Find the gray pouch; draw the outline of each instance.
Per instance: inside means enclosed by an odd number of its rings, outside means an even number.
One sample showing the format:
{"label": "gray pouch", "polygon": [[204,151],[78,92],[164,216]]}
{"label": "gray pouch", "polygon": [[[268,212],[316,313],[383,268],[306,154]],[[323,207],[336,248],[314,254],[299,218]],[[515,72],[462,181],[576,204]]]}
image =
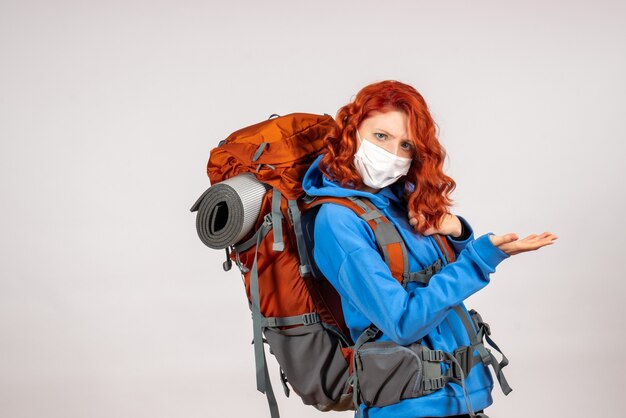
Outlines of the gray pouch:
{"label": "gray pouch", "polygon": [[348,391],[349,385],[348,381],[349,365],[342,354],[340,340],[319,323],[287,329],[271,328],[265,328],[265,335],[270,347],[293,389],[302,399],[305,404],[312,405],[321,411],[353,409],[350,396],[341,396]]}
{"label": "gray pouch", "polygon": [[363,344],[359,350],[356,361],[356,370],[362,401],[368,406],[381,407],[396,403],[403,399],[423,396],[422,383],[424,367],[421,357],[423,345],[419,343],[415,343],[409,346],[402,346],[390,341],[372,342]]}

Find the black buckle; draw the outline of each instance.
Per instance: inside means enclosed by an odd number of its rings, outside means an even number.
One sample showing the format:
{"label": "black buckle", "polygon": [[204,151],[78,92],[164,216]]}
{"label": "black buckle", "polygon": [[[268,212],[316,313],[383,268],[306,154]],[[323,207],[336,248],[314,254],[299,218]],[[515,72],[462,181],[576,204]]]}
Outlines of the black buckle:
{"label": "black buckle", "polygon": [[[471,346],[464,346],[457,348],[453,354],[462,369],[465,379],[469,373],[469,364],[471,364],[471,357],[473,354],[474,348]],[[461,379],[461,372],[458,368],[457,364],[451,362],[450,367],[452,371],[453,377]]]}
{"label": "black buckle", "polygon": [[302,320],[304,325],[311,325],[320,322],[319,315],[316,313],[307,313],[302,315]]}
{"label": "black buckle", "polygon": [[442,362],[444,359],[443,351],[441,350],[429,350],[427,351],[423,351],[424,357],[423,355],[423,360],[427,361],[436,362]]}
{"label": "black buckle", "polygon": [[478,333],[482,327],[485,331],[486,335],[491,335],[491,332],[490,327],[488,323],[484,322],[481,316],[476,310],[472,309],[469,312],[470,316],[474,323],[477,329]]}
{"label": "black buckle", "polygon": [[437,390],[441,389],[444,385],[444,382],[442,377],[437,377],[439,378],[434,378],[426,380],[424,380],[424,388],[426,391]]}
{"label": "black buckle", "polygon": [[365,332],[370,339],[371,339],[375,338],[378,334],[379,333],[379,329],[375,326],[372,323],[365,331]]}
{"label": "black buckle", "polygon": [[479,325],[485,329],[487,335],[491,336],[491,332],[490,327],[488,323],[480,321]]}
{"label": "black buckle", "polygon": [[436,274],[437,273],[441,270],[442,264],[442,260],[438,258],[430,267],[432,268],[432,274]]}

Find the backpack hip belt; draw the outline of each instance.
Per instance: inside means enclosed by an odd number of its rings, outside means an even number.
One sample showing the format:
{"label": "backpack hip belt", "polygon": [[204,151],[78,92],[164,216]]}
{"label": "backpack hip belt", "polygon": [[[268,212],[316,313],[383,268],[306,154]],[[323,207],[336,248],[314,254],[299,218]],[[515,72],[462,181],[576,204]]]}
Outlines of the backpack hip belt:
{"label": "backpack hip belt", "polygon": [[[353,371],[349,378],[353,391],[353,404],[363,403],[369,407],[381,407],[396,403],[404,399],[420,397],[430,394],[440,389],[448,382],[456,383],[465,390],[464,382],[473,367],[477,364],[493,365],[497,370],[498,379],[504,393],[508,394],[511,390],[500,369],[509,363],[503,354],[503,361],[499,363],[489,349],[485,347],[482,341],[459,347],[452,353],[441,350],[432,350],[419,341],[408,346],[401,346],[391,341],[373,341],[364,343],[358,340],[354,347],[354,356],[352,366]],[[364,340],[375,338],[378,334],[377,328],[371,325],[362,335]],[[488,353],[486,363],[481,355],[482,350]],[[472,328],[470,332],[475,335],[480,335],[483,328],[477,332]],[[456,313],[465,315],[459,305]],[[442,372],[442,363],[447,364],[448,368]],[[476,350],[479,355],[473,355]]]}

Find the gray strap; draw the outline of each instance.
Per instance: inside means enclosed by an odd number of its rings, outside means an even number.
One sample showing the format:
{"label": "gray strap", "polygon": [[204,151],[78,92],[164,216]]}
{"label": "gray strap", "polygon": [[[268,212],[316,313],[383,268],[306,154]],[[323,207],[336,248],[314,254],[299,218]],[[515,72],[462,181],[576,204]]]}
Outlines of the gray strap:
{"label": "gray strap", "polygon": [[382,222],[380,218],[384,216],[378,209],[372,207],[364,202],[363,199],[353,196],[348,198],[366,212],[359,216],[366,221],[373,220],[376,222],[376,227],[374,231],[376,242],[380,250],[387,265],[390,265],[390,257],[387,250],[388,245],[397,243],[400,244],[403,255],[403,275],[408,274],[409,270],[409,264],[408,255],[404,241],[395,226],[390,222]]}
{"label": "gray strap", "polygon": [[288,212],[292,221],[296,238],[297,247],[300,263],[300,274],[303,278],[311,273],[311,269],[307,254],[306,246],[302,227],[300,211],[296,200],[289,199],[288,202]]}
{"label": "gray strap", "polygon": [[353,347],[353,362],[352,367],[353,373],[350,377],[350,383],[353,389],[352,399],[356,412],[356,416],[360,418],[360,400],[359,402],[360,389],[356,362],[359,356],[358,352],[361,346],[367,342],[376,338],[380,331],[374,324],[370,324],[361,334],[358,338]]}
{"label": "gray strap", "polygon": [[439,234],[434,234],[432,237],[436,242],[439,249],[446,261],[446,264],[449,264],[454,261],[450,259],[448,257],[448,252],[446,251],[446,247],[444,243],[443,242],[444,238]]}
{"label": "gray strap", "polygon": [[269,167],[270,168],[273,170],[275,170],[275,166],[270,164],[258,164],[255,171],[258,173],[263,166]]}
{"label": "gray strap", "polygon": [[[403,239],[400,236],[396,229],[396,232],[400,238],[400,242],[403,259],[403,277],[408,274],[410,277],[410,270],[408,253]],[[395,226],[394,229],[395,231]]]}
{"label": "gray strap", "polygon": [[386,248],[381,240],[387,237],[380,237],[379,239],[379,234],[386,235],[379,231],[382,223],[380,219],[383,215],[377,210],[375,210],[366,204],[359,198],[351,195],[348,199],[354,202],[358,206],[365,211],[364,214],[360,215],[359,216],[366,221],[374,219],[376,226],[374,233],[376,238],[376,242],[383,256],[385,262],[389,267],[390,263],[390,258]]}
{"label": "gray strap", "polygon": [[491,357],[482,343],[482,338],[478,334],[474,327],[473,323],[465,312],[460,304],[454,307],[454,311],[461,320],[465,328],[470,341],[470,345],[475,347],[479,353],[481,357],[484,364],[487,365],[491,362]]}
{"label": "gray strap", "polygon": [[366,221],[367,221],[379,218],[382,216],[382,215],[383,214],[378,211],[368,210],[370,211],[365,213],[360,217],[363,219]]}
{"label": "gray strap", "polygon": [[410,282],[417,282],[425,284],[428,284],[433,275],[440,271],[442,264],[441,259],[437,259],[435,262],[426,268],[420,271],[416,272],[405,273],[403,276],[403,284],[404,288]]}
{"label": "gray strap", "polygon": [[443,361],[445,357],[442,350],[432,350],[425,346],[423,346],[422,354],[421,356],[422,360],[432,362],[441,362]]}
{"label": "gray strap", "polygon": [[[473,347],[467,346],[459,347],[453,355],[442,350],[432,350],[423,345],[421,355],[423,362],[423,388],[426,395],[440,389],[448,382],[453,382],[462,385],[465,378],[469,373],[473,365],[481,362],[480,357],[476,357],[474,362],[468,361],[466,356],[470,349],[473,351]],[[442,362],[449,363],[450,366],[446,372],[442,374],[440,364]]]}
{"label": "gray strap", "polygon": [[505,377],[501,369],[510,363],[504,354],[488,335],[484,335],[490,345],[498,351],[502,355],[503,359],[499,364],[497,359],[492,352],[488,349],[491,360],[490,363],[496,374],[499,383],[502,390],[505,395],[508,395],[512,390]]}
{"label": "gray strap", "polygon": [[450,353],[444,352],[444,355],[450,363],[450,368],[456,366],[458,370],[460,370],[461,377],[459,383],[459,379],[448,377],[446,378],[450,381],[460,384],[462,388],[467,409],[470,417],[476,417],[476,414],[474,413],[473,406],[465,385],[465,374],[461,366],[456,358],[452,355]]}
{"label": "gray strap", "polygon": [[453,308],[458,317],[461,319],[465,328],[471,344],[475,344],[481,341],[477,339],[478,337],[477,332],[474,327],[471,320],[465,312],[460,304]]}
{"label": "gray strap", "polygon": [[290,390],[288,387],[287,383],[288,381],[286,376],[282,368],[282,367],[279,366],[279,373],[281,381],[284,391],[286,397],[289,397],[290,395]]}
{"label": "gray strap", "polygon": [[[478,325],[478,332],[476,338],[479,343],[476,347],[481,356],[482,360],[485,365],[491,365],[500,385],[503,393],[507,395],[513,391],[501,370],[509,364],[509,360],[495,342],[490,338],[491,332],[488,325],[483,321],[478,312],[472,310],[471,315]],[[498,360],[494,354],[481,343],[484,337],[492,348],[493,347],[502,357],[502,361],[498,362]]]}
{"label": "gray strap", "polygon": [[[498,380],[500,386],[504,394],[508,395],[512,390],[505,377],[502,370],[509,362],[507,358],[489,336],[490,332],[488,325],[484,323],[476,311],[472,310],[474,316],[478,317],[477,321],[479,328],[477,333],[472,323],[459,304],[453,309],[461,319],[467,331],[470,340],[471,346],[475,348],[479,353],[482,361],[485,366],[491,365]],[[484,336],[487,339],[488,343],[502,355],[503,359],[500,363],[491,351],[486,348],[482,341]]]}
{"label": "gray strap", "polygon": [[253,156],[251,161],[256,162],[259,157],[260,157],[268,143],[266,142],[262,142],[257,149]]}
{"label": "gray strap", "polygon": [[[475,347],[473,346],[460,346],[454,351],[453,355],[457,360],[463,372],[467,375],[471,372],[472,368],[477,364],[482,363],[482,360],[480,356],[474,356],[473,354]],[[451,368],[446,371],[446,375],[455,377],[460,378],[462,374],[461,373],[456,364],[453,364]]]}
{"label": "gray strap", "polygon": [[293,316],[287,317],[267,317],[263,318],[262,323],[262,327],[279,327],[283,326],[304,325],[310,325],[322,322],[318,313],[313,312],[300,315]]}
{"label": "gray strap", "polygon": [[281,192],[277,189],[273,187],[272,202],[272,219],[274,239],[273,248],[274,251],[281,252],[284,250],[283,234],[282,229],[282,221],[283,217],[280,209],[281,197]]}
{"label": "gray strap", "polygon": [[[265,237],[271,228],[271,221],[266,220],[266,222],[264,222],[254,235],[246,241],[240,244],[234,246],[234,252],[239,253],[244,252],[256,244],[257,240],[257,235],[260,234],[262,235],[261,240]],[[266,219],[267,217],[270,215],[266,215]]]}
{"label": "gray strap", "polygon": [[[267,387],[266,395],[270,412],[271,418],[280,418],[277,401],[276,400],[271,383],[267,366],[265,362],[264,369],[264,378],[267,383],[266,389]],[[265,360],[265,354],[263,350],[264,362]]]}
{"label": "gray strap", "polygon": [[[251,271],[250,280],[251,305],[253,321],[254,349],[255,353],[256,375],[257,389],[266,395],[272,418],[279,418],[278,407],[269,376],[263,343],[263,327],[262,322],[264,318],[260,310],[260,296],[258,278],[258,268],[257,264],[258,258],[258,248],[264,235],[257,231],[257,238],[256,243],[255,256]],[[264,223],[271,227],[270,218],[266,217]]]}

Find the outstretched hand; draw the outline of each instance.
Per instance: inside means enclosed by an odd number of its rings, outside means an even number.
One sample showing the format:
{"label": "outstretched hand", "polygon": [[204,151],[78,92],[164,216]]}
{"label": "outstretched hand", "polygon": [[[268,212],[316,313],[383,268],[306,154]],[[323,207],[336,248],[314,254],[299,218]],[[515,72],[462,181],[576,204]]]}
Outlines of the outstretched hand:
{"label": "outstretched hand", "polygon": [[509,233],[501,236],[495,235],[490,235],[489,237],[493,245],[509,255],[515,255],[523,252],[534,251],[542,247],[553,244],[557,238],[559,237],[549,232],[544,232],[540,235],[532,234],[523,239],[520,240],[517,234],[513,233]]}
{"label": "outstretched hand", "polygon": [[[553,244],[559,237],[549,232],[545,232],[539,235],[532,234],[520,240],[518,235],[514,233],[509,233],[501,236],[495,235],[490,235],[490,239],[493,244],[508,255],[515,255],[523,252],[534,251],[542,247]],[[450,213],[446,213],[442,217],[440,229],[436,229],[432,227],[427,229],[423,235],[428,236],[436,233],[443,235],[459,236],[461,233],[461,222],[456,216]],[[409,222],[416,230],[425,220],[424,216],[409,210],[408,216]]]}

